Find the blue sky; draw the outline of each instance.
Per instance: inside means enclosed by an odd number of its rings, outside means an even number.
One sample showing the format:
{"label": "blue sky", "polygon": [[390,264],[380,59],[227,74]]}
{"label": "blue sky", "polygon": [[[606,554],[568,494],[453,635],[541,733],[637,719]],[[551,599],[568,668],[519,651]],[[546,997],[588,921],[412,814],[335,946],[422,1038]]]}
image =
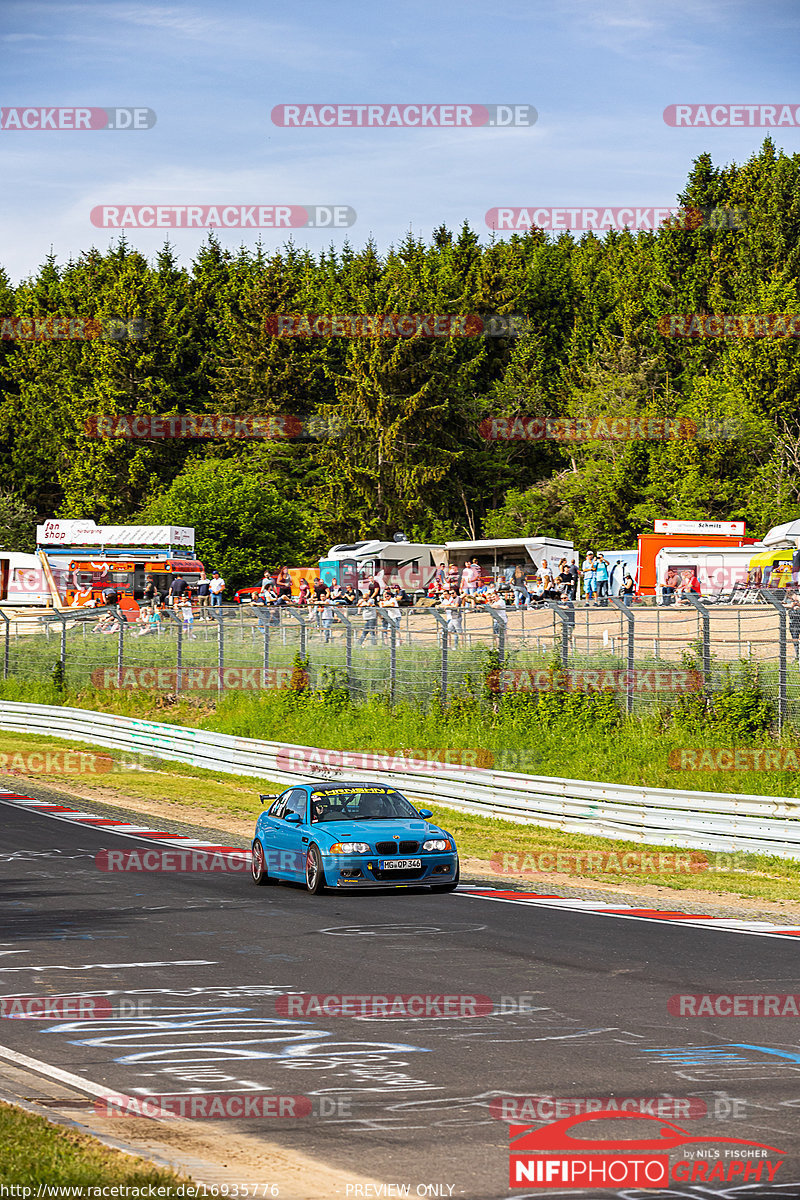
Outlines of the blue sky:
{"label": "blue sky", "polygon": [[[0,131],[3,172],[1,264],[15,282],[33,272],[52,249],[60,263],[94,245],[105,249],[117,235],[91,226],[89,211],[101,204],[344,204],[355,208],[358,222],[348,231],[296,230],[292,240],[315,251],[348,238],[358,248],[371,236],[383,250],[410,231],[427,238],[440,223],[457,230],[465,219],[488,242],[485,212],[495,206],[647,206],[674,202],[695,157],[708,150],[717,164],[746,160],[770,131],[760,128],[674,129],[663,123],[662,110],[671,103],[799,103],[800,4],[795,0],[508,0],[477,4],[467,0],[407,0],[398,4],[226,0],[225,4],[108,2],[58,3],[3,0],[0,15],[3,67],[2,106],[140,106],[156,110],[156,127],[140,131]],[[276,103],[531,103],[540,116],[529,129],[282,129],[271,124],[270,113]],[[168,238],[186,264],[206,237],[202,230],[128,230],[127,241],[151,258]],[[287,239],[283,231],[230,230],[217,233],[224,244],[278,247]],[[800,149],[800,128],[774,130],[776,144],[792,154]]]}

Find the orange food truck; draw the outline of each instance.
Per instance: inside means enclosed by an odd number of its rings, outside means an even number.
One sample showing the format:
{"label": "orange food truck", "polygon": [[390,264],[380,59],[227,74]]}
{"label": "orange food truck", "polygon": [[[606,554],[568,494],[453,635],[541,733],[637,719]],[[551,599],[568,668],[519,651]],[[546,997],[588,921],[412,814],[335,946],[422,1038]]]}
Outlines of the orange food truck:
{"label": "orange food truck", "polygon": [[51,579],[54,598],[61,607],[81,607],[103,605],[103,592],[113,589],[118,593],[121,608],[136,615],[148,576],[152,577],[159,592],[166,593],[174,576],[183,575],[190,587],[199,580],[204,565],[194,557],[194,530],[186,527],[158,526],[98,526],[89,520],[51,520],[37,527],[37,549]]}

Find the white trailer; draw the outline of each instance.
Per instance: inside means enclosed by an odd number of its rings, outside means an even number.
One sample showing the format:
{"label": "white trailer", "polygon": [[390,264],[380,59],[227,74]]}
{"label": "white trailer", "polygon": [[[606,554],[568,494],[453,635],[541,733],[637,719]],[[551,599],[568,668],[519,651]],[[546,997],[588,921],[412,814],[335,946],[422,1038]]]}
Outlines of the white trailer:
{"label": "white trailer", "polygon": [[0,607],[6,608],[31,607],[42,607],[52,604],[52,594],[42,564],[38,556],[34,554],[0,550]]}
{"label": "white trailer", "polygon": [[752,558],[765,548],[758,544],[741,547],[663,547],[655,557],[656,579],[656,592],[659,602],[663,604],[662,591],[667,573],[671,567],[681,578],[686,571],[692,571],[696,574],[703,596],[715,596],[721,593],[729,593],[734,586],[746,584]]}

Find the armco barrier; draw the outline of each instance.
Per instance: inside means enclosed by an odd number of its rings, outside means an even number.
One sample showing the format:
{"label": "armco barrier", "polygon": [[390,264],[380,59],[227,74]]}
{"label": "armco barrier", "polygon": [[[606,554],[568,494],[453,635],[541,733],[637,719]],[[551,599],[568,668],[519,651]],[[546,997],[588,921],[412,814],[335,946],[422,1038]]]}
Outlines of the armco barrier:
{"label": "armco barrier", "polygon": [[[565,831],[657,845],[725,851],[748,851],[800,859],[800,801],[793,798],[650,788],[547,777],[436,764],[435,776],[410,763],[410,770],[353,772],[355,776],[399,787],[414,800],[516,822],[543,825]],[[97,748],[114,748],[221,772],[284,782],[318,779],[320,775],[285,770],[286,752],[313,753],[313,749],[74,708],[0,701],[0,729],[81,741]]]}

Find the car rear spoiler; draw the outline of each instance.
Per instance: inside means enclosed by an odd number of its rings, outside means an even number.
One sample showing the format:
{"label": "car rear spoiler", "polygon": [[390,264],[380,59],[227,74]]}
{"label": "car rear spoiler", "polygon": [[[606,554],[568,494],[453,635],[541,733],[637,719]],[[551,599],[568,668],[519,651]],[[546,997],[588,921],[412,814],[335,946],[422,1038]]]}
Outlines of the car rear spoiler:
{"label": "car rear spoiler", "polygon": [[259,798],[262,805],[262,807],[265,801],[272,801],[277,798],[277,794],[260,794]]}

